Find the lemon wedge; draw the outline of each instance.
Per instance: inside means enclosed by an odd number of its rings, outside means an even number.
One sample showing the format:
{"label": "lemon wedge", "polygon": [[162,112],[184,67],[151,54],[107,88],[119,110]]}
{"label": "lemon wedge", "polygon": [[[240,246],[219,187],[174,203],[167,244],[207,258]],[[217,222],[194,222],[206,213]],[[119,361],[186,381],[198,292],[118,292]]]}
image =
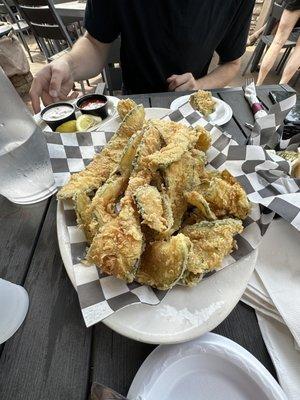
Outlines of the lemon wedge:
{"label": "lemon wedge", "polygon": [[86,114],[82,114],[81,117],[80,115],[76,121],[76,123],[77,131],[82,132],[86,131],[94,125],[95,125],[95,120],[93,116]]}
{"label": "lemon wedge", "polygon": [[62,124],[56,128],[55,132],[62,133],[70,133],[75,132],[77,131],[77,127],[76,120],[71,120]]}

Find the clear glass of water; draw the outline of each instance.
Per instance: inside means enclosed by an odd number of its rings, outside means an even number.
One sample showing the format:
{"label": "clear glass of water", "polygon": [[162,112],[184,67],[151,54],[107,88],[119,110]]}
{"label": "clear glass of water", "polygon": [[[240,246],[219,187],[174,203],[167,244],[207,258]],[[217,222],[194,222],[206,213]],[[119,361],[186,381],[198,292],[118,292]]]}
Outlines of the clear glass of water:
{"label": "clear glass of water", "polygon": [[34,120],[32,116],[8,78],[0,67],[0,183],[0,193],[12,202],[20,204],[32,204],[44,200],[56,192],[56,188],[52,171],[46,140],[43,133]]}

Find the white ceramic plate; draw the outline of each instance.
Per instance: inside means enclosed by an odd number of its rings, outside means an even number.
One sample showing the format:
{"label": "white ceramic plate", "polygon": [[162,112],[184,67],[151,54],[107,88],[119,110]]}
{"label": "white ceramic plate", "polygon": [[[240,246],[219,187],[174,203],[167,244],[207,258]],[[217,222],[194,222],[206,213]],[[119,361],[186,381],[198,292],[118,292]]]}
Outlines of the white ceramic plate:
{"label": "white ceramic plate", "polygon": [[[228,122],[232,117],[233,113],[231,108],[227,103],[220,99],[215,97],[212,98],[216,101],[216,107],[215,111],[211,114],[206,119],[213,124],[220,126],[221,126]],[[170,106],[170,109],[174,111],[184,104],[189,101],[189,99],[190,95],[186,95],[178,98],[173,101]]]}
{"label": "white ceramic plate", "polygon": [[[240,299],[254,269],[257,254],[256,250],[246,257],[202,281],[197,287],[191,288],[176,286],[159,305],[155,306],[140,304],[131,305],[122,309],[103,320],[105,324],[115,331],[130,338],[147,343],[166,344],[181,342],[193,339],[213,329],[225,319]],[[65,222],[62,203],[58,201],[57,216],[57,225],[58,239],[61,255],[67,272],[74,286],[75,282],[71,257],[69,239]],[[171,112],[169,109],[146,108],[146,118],[161,118]],[[116,116],[110,123],[105,125],[105,129],[113,132],[121,121]]]}
{"label": "white ceramic plate", "polygon": [[[106,118],[96,125],[92,127],[91,131],[102,130],[102,128],[114,118],[115,118],[116,113],[116,109],[119,99],[113,96],[106,96],[108,99],[108,117]],[[52,132],[52,130],[41,118],[40,113],[34,115],[35,122],[37,123],[42,130],[48,132]],[[68,103],[75,104],[78,99],[75,99],[67,102],[70,102]],[[80,111],[76,111],[76,117],[78,117],[81,113]]]}
{"label": "white ceramic plate", "polygon": [[159,346],[146,359],[138,371],[132,383],[127,396],[131,400],[137,399],[150,400],[180,400],[184,399],[193,400],[207,399],[220,400],[287,400],[280,386],[262,364],[246,350],[234,342],[222,336],[211,333],[207,333],[199,339],[184,344],[169,346]]}

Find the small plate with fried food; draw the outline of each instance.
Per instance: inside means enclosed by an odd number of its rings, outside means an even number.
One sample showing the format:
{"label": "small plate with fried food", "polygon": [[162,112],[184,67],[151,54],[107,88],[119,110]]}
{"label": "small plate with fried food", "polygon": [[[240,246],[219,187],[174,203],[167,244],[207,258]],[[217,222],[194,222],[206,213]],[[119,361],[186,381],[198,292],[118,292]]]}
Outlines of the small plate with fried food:
{"label": "small plate with fried food", "polygon": [[[170,290],[159,305],[131,304],[106,317],[103,322],[113,330],[132,339],[149,343],[173,343],[191,340],[212,329],[226,318],[240,298],[254,269],[257,252],[254,251],[243,258],[212,274],[221,268],[226,257],[237,248],[236,236],[244,230],[243,222],[251,210],[251,205],[243,188],[228,170],[210,172],[206,167],[207,152],[211,144],[210,133],[202,127],[191,127],[171,121],[159,119],[171,112],[165,109],[145,109],[129,100],[122,100],[118,105],[118,117],[112,119],[106,126],[114,135],[102,150],[85,169],[73,175],[58,193],[57,227],[59,247],[64,264],[72,283],[76,287],[64,204],[76,211],[80,239],[85,233],[87,254],[82,255],[84,264],[93,264],[102,272],[124,282],[145,285],[161,291]],[[252,210],[259,206],[252,205]],[[203,279],[208,273],[212,275]]]}
{"label": "small plate with fried food", "polygon": [[172,102],[169,108],[174,111],[189,102],[192,107],[200,114],[211,123],[216,125],[221,126],[229,122],[232,117],[233,113],[230,105],[225,102],[217,97],[213,97],[210,91],[199,90],[191,95],[186,95],[179,97]]}

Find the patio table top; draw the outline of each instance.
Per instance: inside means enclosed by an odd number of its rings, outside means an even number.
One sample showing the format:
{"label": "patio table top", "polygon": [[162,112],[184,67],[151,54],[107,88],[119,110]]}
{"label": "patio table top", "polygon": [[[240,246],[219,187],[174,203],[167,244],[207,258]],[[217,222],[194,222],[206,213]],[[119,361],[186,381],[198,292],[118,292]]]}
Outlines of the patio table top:
{"label": "patio table top", "polygon": [[[84,324],[79,305],[77,295],[66,273],[58,247],[56,229],[56,197],[52,198],[34,205],[20,206],[12,203],[0,196],[0,218],[1,224],[0,247],[0,277],[24,286],[29,293],[30,305],[28,314],[23,324],[16,334],[0,347],[0,398],[7,400],[57,400],[65,399],[80,400],[88,399],[91,383],[97,381],[106,385],[125,395],[137,371],[145,359],[155,346],[133,341],[114,332],[101,323],[87,329]],[[244,304],[240,301],[232,312],[214,331],[235,341],[244,347],[263,363],[274,377],[276,374],[261,335],[254,310]],[[250,132],[244,122],[253,123],[253,115],[241,88],[212,90],[213,94],[228,103],[233,108],[233,118],[223,127],[240,143],[244,143]],[[147,107],[160,107],[169,108],[171,102],[184,93],[172,92],[128,96]],[[269,90],[279,90],[292,93],[293,89],[286,85],[274,85],[257,87],[258,97],[266,107],[270,107]]]}

